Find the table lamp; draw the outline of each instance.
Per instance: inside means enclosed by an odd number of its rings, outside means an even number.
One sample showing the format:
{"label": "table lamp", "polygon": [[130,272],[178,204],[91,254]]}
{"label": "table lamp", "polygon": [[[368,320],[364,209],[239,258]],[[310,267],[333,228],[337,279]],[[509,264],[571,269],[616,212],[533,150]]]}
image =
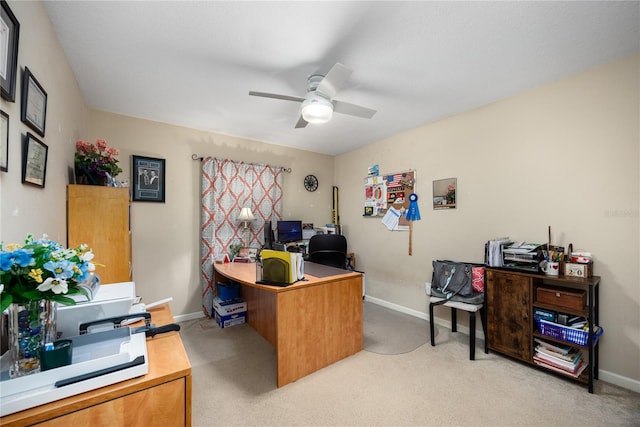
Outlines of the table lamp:
{"label": "table lamp", "polygon": [[248,247],[248,231],[249,227],[248,222],[256,219],[249,207],[243,207],[238,217],[238,220],[243,221],[244,237],[244,247]]}

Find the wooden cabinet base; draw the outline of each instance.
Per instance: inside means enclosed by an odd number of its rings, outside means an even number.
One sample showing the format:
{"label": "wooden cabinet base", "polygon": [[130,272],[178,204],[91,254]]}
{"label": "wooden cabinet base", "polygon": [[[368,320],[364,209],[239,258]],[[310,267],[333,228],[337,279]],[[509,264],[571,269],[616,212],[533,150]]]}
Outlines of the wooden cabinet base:
{"label": "wooden cabinet base", "polygon": [[[598,346],[594,339],[588,339],[586,345],[581,345],[542,334],[539,330],[534,314],[535,309],[585,318],[587,323],[589,336],[594,337],[599,315],[599,289],[600,277],[594,276],[583,278],[562,275],[553,277],[488,268],[486,274],[487,337],[489,349],[532,365],[544,370],[588,385],[589,392],[593,393],[593,381],[598,378]],[[546,366],[539,366],[534,359],[536,352],[536,339],[582,350],[582,356],[588,365],[584,371],[577,377],[567,372],[557,372]]]}
{"label": "wooden cabinet base", "polygon": [[[38,424],[39,426],[64,427],[71,425],[80,425],[98,427],[131,426],[187,426],[186,414],[185,387],[186,377],[142,391],[103,403],[97,406],[71,413],[61,417]],[[166,405],[157,405],[161,400]]]}

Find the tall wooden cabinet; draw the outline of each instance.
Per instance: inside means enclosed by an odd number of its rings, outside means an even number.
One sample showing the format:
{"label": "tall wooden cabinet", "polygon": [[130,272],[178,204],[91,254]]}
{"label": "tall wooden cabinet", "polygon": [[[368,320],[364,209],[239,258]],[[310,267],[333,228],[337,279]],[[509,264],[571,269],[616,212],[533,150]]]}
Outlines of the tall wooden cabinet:
{"label": "tall wooden cabinet", "polygon": [[69,247],[75,247],[84,243],[91,247],[95,256],[93,261],[97,264],[96,272],[100,277],[101,283],[105,284],[131,281],[132,276],[130,213],[130,196],[128,188],[119,188],[102,186],[80,185],[68,185],[67,192],[67,243]]}
{"label": "tall wooden cabinet", "polygon": [[[525,362],[537,367],[534,359],[536,338],[566,346],[581,349],[588,365],[578,378],[562,374],[558,374],[588,384],[589,393],[593,393],[593,380],[598,378],[598,350],[596,330],[598,323],[600,277],[594,276],[587,278],[560,276],[549,276],[487,268],[486,273],[487,340],[489,349]],[[542,334],[534,317],[535,309],[549,310],[567,315],[584,317],[587,321],[586,342],[582,345],[577,344]],[[540,298],[541,292],[553,289],[559,295],[565,293],[584,296],[584,300],[572,308],[560,300],[549,302]]]}

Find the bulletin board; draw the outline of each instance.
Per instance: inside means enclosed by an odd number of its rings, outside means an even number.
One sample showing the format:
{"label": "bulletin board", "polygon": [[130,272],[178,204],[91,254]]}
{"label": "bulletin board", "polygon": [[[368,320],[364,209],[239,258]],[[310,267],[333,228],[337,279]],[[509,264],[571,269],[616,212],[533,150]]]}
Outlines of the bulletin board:
{"label": "bulletin board", "polygon": [[415,170],[408,171],[392,174],[372,176],[365,178],[364,182],[365,192],[364,210],[363,217],[383,217],[387,212],[391,206],[403,214],[399,221],[398,229],[408,229],[409,221],[406,220],[404,215],[409,206],[409,195],[415,192]]}

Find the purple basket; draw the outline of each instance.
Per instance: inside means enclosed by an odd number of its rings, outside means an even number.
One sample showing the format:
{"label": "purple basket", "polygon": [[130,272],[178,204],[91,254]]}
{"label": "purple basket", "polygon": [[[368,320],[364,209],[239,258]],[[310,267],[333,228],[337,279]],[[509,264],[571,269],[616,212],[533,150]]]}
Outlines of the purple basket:
{"label": "purple basket", "polygon": [[[541,319],[536,319],[538,326],[539,332],[543,335],[556,339],[583,346],[588,345],[588,340],[589,332],[579,329],[575,329]],[[594,336],[594,344],[596,343],[604,331],[602,327],[599,326]]]}

